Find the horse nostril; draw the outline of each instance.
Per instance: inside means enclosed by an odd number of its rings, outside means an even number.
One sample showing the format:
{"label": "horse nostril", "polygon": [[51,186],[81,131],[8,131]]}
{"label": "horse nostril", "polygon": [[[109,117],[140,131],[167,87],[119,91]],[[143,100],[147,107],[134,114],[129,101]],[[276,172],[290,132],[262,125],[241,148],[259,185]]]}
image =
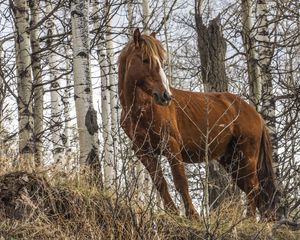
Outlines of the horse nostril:
{"label": "horse nostril", "polygon": [[169,101],[171,100],[171,96],[170,95],[166,90],[163,94],[163,96],[164,100]]}
{"label": "horse nostril", "polygon": [[154,90],[153,95],[154,98],[157,102],[159,99],[159,93],[155,91]]}

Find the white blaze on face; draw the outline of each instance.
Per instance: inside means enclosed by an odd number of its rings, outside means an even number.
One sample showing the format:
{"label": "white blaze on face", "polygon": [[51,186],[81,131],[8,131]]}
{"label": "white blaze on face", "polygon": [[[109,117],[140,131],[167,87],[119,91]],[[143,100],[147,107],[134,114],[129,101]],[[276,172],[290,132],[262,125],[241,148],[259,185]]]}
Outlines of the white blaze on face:
{"label": "white blaze on face", "polygon": [[161,65],[160,61],[158,57],[155,57],[158,63],[159,67],[159,74],[162,80],[162,82],[164,86],[164,87],[169,95],[171,96],[172,94],[170,90],[169,80],[168,79]]}

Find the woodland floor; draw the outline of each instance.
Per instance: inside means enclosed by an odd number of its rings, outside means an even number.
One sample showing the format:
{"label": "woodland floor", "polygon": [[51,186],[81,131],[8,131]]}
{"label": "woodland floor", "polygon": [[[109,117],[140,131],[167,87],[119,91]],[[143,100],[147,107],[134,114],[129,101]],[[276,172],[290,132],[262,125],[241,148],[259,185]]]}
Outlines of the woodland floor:
{"label": "woodland floor", "polygon": [[218,216],[218,221],[211,219],[210,234],[207,234],[207,228],[204,222],[192,222],[184,218],[171,216],[163,213],[154,213],[150,214],[146,211],[139,211],[131,207],[124,201],[105,196],[94,188],[71,186],[57,182],[52,183],[43,176],[25,172],[11,172],[0,177],[0,239],[163,239],[234,239],[285,239],[300,239],[300,231],[292,231],[283,225],[275,228],[273,223],[257,223],[248,219],[236,219],[229,210],[224,214]]}

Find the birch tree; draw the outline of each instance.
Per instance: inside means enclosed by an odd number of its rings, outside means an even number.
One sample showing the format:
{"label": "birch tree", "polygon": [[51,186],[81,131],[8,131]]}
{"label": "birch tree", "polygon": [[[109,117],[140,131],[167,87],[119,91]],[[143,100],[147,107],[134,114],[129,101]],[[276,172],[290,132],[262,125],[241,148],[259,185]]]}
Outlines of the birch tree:
{"label": "birch tree", "polygon": [[4,138],[3,133],[4,135],[3,122],[3,112],[5,95],[4,78],[3,69],[2,71],[3,65],[3,51],[2,42],[0,42],[0,165],[2,165],[1,160],[2,159],[4,159],[4,153],[3,148]]}
{"label": "birch tree", "polygon": [[29,28],[29,9],[28,4],[26,0],[18,0],[13,2],[13,9],[15,17],[16,35],[15,34],[16,52],[16,60],[17,78],[18,102],[19,124],[19,146],[20,160],[19,165],[26,167],[33,167],[33,156],[34,152],[33,137],[33,123],[32,100],[32,77],[31,58],[30,35],[28,30]]}
{"label": "birch tree", "polygon": [[99,159],[99,149],[97,114],[93,106],[92,89],[90,70],[89,35],[89,0],[72,0],[71,3],[72,38],[73,44],[73,58],[75,103],[77,120],[77,124],[79,136],[80,152],[80,160],[81,168],[83,168],[84,164],[88,164],[91,168],[95,181],[101,182],[101,169]]}
{"label": "birch tree", "polygon": [[[97,54],[98,62],[100,67],[101,87],[101,112],[102,126],[103,148],[103,159],[102,163],[104,176],[103,175],[103,180],[104,186],[107,190],[111,190],[113,183],[114,176],[113,159],[113,147],[111,129],[111,120],[110,116],[111,112],[110,105],[110,93],[109,88],[110,84],[109,79],[109,65],[107,57],[106,40],[106,34],[99,31],[100,26],[101,14],[99,6],[99,2],[95,0],[93,3],[93,13],[94,27],[96,34],[96,40]],[[104,19],[106,22],[109,17],[107,9],[107,5],[102,13]]]}
{"label": "birch tree", "polygon": [[242,35],[246,58],[249,83],[249,93],[250,103],[255,106],[257,110],[260,110],[259,104],[261,99],[262,85],[262,81],[261,76],[260,69],[257,63],[258,61],[255,44],[255,40],[252,29],[253,27],[252,16],[252,9],[251,5],[252,1],[248,0],[241,0],[241,7],[242,29]]}
{"label": "birch tree", "polygon": [[168,30],[168,16],[166,10],[168,1],[166,0],[164,0],[163,3],[163,11],[164,15],[163,20],[163,28],[165,39],[165,44],[167,55],[167,62],[168,78],[170,83],[173,84],[172,64],[171,63],[172,55],[170,49],[169,43]]}
{"label": "birch tree", "polygon": [[30,29],[31,27],[30,36],[32,52],[32,60],[33,82],[34,87],[33,91],[33,95],[34,123],[33,135],[34,137],[35,153],[34,157],[36,165],[40,166],[43,161],[43,142],[42,138],[43,130],[43,120],[44,112],[43,114],[44,109],[43,104],[43,87],[42,74],[41,61],[40,50],[39,33],[39,29],[37,25],[40,19],[39,11],[40,11],[40,0],[34,0],[29,2],[30,4],[31,14]]}
{"label": "birch tree", "polygon": [[133,0],[128,0],[127,7],[128,22],[128,26],[129,40],[130,40],[133,35],[134,28],[133,23]]}
{"label": "birch tree", "polygon": [[[63,133],[63,126],[62,128],[63,123],[62,119],[63,115],[63,106],[62,99],[63,93],[62,95],[61,85],[58,72],[58,66],[60,62],[58,56],[55,51],[53,44],[53,37],[56,33],[56,28],[55,23],[51,15],[47,21],[47,26],[48,30],[47,35],[47,42],[49,53],[48,57],[49,69],[49,75],[51,99],[51,120],[50,124],[51,130],[51,138],[53,149],[52,148],[53,159],[56,167],[60,167],[63,165],[64,157]],[[47,16],[52,10],[52,6],[50,2],[46,0],[46,10]]]}
{"label": "birch tree", "polygon": [[[65,122],[63,131],[64,141],[63,140],[65,151],[65,167],[64,165],[65,170],[68,170],[70,166],[71,154],[71,112],[70,114],[71,108],[70,104],[71,98],[71,87],[72,85],[71,74],[67,74],[66,77],[66,85],[64,89],[63,102],[63,110]],[[65,47],[66,63],[66,69],[68,70],[72,68],[70,60],[72,54],[68,46]]]}
{"label": "birch tree", "polygon": [[261,69],[262,89],[262,107],[261,111],[264,118],[267,122],[270,132],[272,142],[273,150],[273,159],[278,165],[278,144],[276,126],[275,106],[276,104],[273,87],[273,80],[270,67],[271,66],[272,54],[269,35],[269,31],[268,27],[269,25],[267,17],[268,10],[267,9],[267,5],[265,0],[259,0],[256,5],[257,25],[257,33],[256,37],[258,46],[259,61],[259,65]]}
{"label": "birch tree", "polygon": [[148,0],[142,0],[142,15],[143,13],[142,19],[144,30],[144,31],[146,34],[150,34],[149,23],[150,19],[150,15],[149,2]]}
{"label": "birch tree", "polygon": [[[119,143],[118,134],[118,114],[119,116],[118,107],[118,101],[117,80],[115,72],[115,68],[116,66],[114,56],[114,52],[113,39],[111,23],[111,11],[110,1],[106,0],[106,14],[107,18],[106,29],[107,34],[106,35],[106,48],[108,67],[109,90],[110,102],[110,127],[111,131],[110,132],[112,141],[113,159],[112,157],[113,162],[111,164],[114,169],[117,170],[117,147]],[[115,171],[113,176],[115,179],[117,176],[117,171]],[[112,180],[116,185],[116,179]]]}

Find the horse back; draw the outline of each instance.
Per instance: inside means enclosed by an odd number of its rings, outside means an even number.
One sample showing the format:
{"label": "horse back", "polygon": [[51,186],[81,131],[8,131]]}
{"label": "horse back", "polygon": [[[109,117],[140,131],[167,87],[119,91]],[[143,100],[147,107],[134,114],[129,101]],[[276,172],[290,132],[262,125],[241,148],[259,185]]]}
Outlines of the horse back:
{"label": "horse back", "polygon": [[256,142],[260,142],[262,127],[262,120],[260,116],[253,107],[236,95],[228,93],[200,93],[175,90],[174,95],[175,100],[174,103],[176,110],[176,120],[177,128],[181,138],[183,153],[187,162],[200,162],[208,150],[209,158],[218,159],[225,154],[230,143],[234,140]]}

